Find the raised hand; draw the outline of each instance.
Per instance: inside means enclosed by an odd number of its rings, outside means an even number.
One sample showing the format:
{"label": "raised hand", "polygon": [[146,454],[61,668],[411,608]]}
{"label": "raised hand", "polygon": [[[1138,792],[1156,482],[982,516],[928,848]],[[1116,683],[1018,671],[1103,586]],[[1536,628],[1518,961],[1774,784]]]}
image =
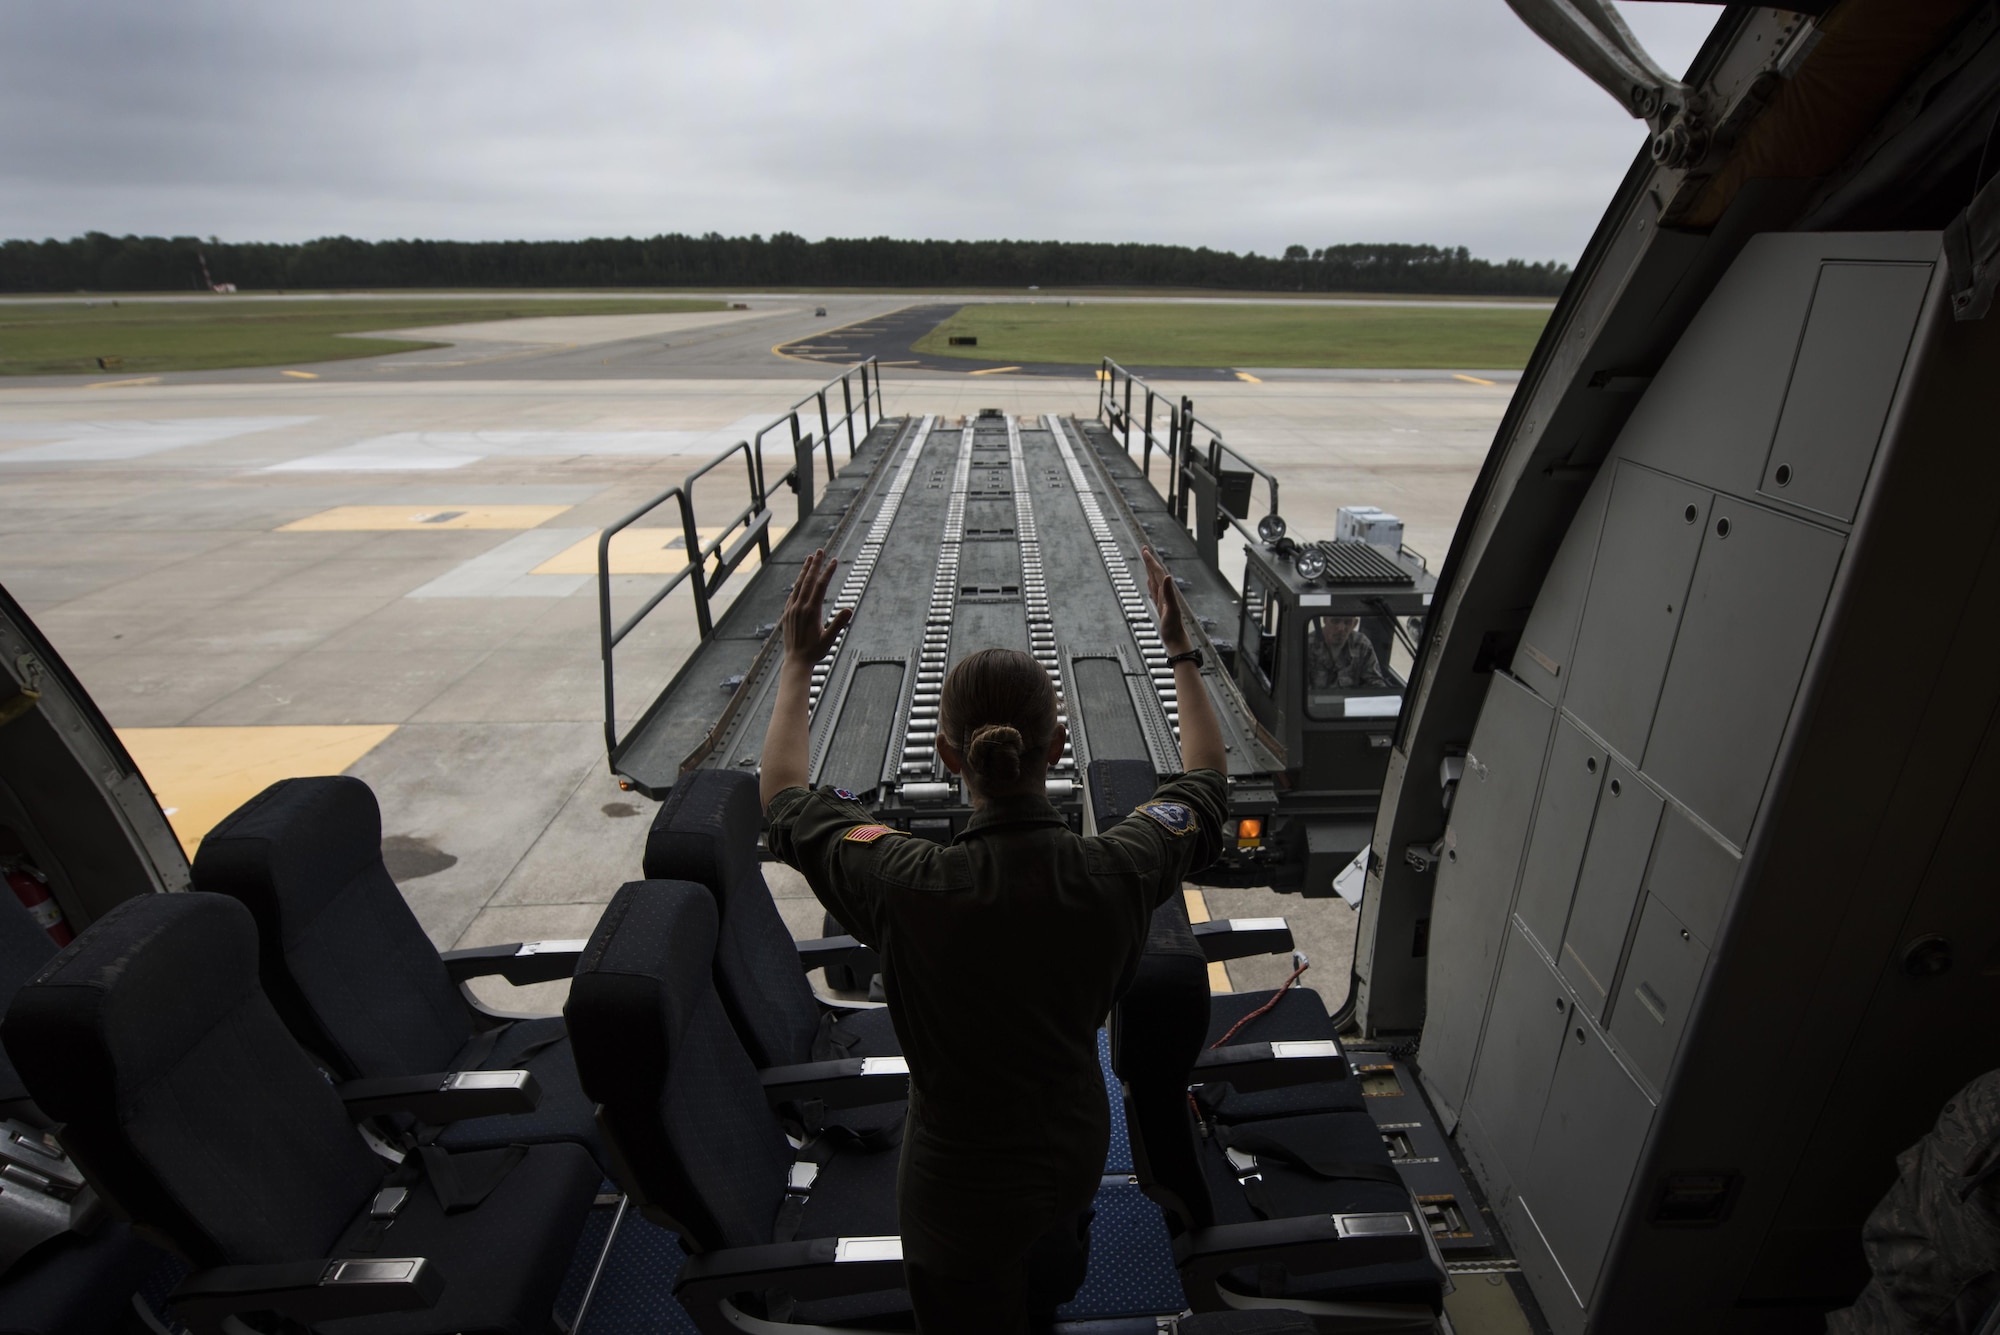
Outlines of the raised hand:
{"label": "raised hand", "polygon": [[787,659],[801,662],[809,666],[818,662],[831,649],[851,618],[851,609],[838,609],[830,620],[822,618],[825,594],[839,563],[819,549],[807,558],[790,592],[781,619]]}
{"label": "raised hand", "polygon": [[1144,547],[1141,553],[1150,595],[1156,609],[1162,640],[1169,654],[1182,653],[1192,646],[1184,625],[1179,591],[1170,574],[1150,547]]}

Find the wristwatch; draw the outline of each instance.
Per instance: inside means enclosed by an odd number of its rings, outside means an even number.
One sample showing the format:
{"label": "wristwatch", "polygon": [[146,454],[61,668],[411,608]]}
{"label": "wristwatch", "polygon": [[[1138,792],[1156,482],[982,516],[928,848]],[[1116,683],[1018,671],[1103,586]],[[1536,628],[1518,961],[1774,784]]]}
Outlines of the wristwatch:
{"label": "wristwatch", "polygon": [[1170,656],[1166,661],[1167,666],[1171,667],[1182,662],[1189,662],[1198,669],[1204,665],[1204,656],[1200,648],[1194,647],[1181,653]]}

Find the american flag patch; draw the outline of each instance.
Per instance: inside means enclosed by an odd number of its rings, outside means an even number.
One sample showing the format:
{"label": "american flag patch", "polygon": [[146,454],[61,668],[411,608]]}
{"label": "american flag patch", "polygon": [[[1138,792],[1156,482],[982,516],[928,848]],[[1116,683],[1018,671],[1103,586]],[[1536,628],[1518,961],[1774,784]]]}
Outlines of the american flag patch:
{"label": "american flag patch", "polygon": [[900,835],[904,832],[885,825],[873,824],[853,827],[844,834],[843,840],[849,842],[870,843],[886,835]]}

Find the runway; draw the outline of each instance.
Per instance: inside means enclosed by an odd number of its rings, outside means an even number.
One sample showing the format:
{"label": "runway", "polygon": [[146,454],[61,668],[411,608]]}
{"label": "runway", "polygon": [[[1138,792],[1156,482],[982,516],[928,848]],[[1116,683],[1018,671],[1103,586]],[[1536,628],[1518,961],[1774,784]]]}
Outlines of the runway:
{"label": "runway", "polygon": [[[382,801],[393,870],[424,926],[443,947],[587,934],[605,902],[637,869],[652,804],[616,786],[604,759],[594,569],[595,534],[809,391],[834,368],[773,353],[779,343],[909,306],[908,298],[827,297],[827,318],[786,296],[729,319],[629,336],[613,327],[571,327],[563,344],[478,338],[427,352],[304,368],[312,379],[262,371],[4,384],[0,400],[0,580],[29,610],[124,736],[190,847],[220,815],[285,773],[345,771],[367,779]],[[1162,382],[1280,478],[1294,532],[1329,537],[1335,506],[1374,503],[1405,518],[1410,544],[1440,559],[1512,386],[1380,374],[1368,379]],[[1096,413],[1095,379],[967,374],[890,367],[884,393],[890,413]],[[1341,961],[1318,988],[1338,1002],[1353,917],[1338,901],[1275,900],[1265,891],[1207,891],[1216,916],[1285,913],[1315,959]],[[644,702],[673,674],[696,640],[689,602],[676,594],[620,652],[620,696]],[[631,608],[681,563],[677,531],[644,526],[613,549],[617,604]],[[738,474],[722,468],[700,485],[703,522],[743,504]],[[795,878],[775,879],[783,911],[801,934],[818,934],[818,908]],[[514,1010],[547,1007],[560,984],[525,997],[496,982],[489,1000]],[[1276,963],[1232,963],[1235,986],[1257,985]]]}
{"label": "runway", "polygon": [[[906,375],[986,376],[997,373],[1066,379],[1094,379],[1096,364],[1002,362],[915,352],[910,345],[969,303],[1063,299],[1030,295],[835,294],[815,295],[717,293],[714,297],[748,309],[682,314],[548,317],[370,332],[369,337],[398,334],[447,346],[367,358],[230,370],[177,372],[125,377],[120,375],[13,377],[0,381],[0,391],[85,384],[124,388],[158,385],[250,385],[305,380],[382,384],[478,381],[752,379],[834,375],[838,368],[871,356]],[[1470,368],[1461,371],[1151,367],[1127,367],[1143,377],[1219,383],[1243,378],[1404,380],[1449,378],[1460,373],[1511,385],[1518,373]],[[1335,300],[1317,304],[1473,308],[1525,303]],[[1219,298],[1117,298],[1120,303],[1204,304]],[[1251,297],[1252,304],[1296,304]]]}

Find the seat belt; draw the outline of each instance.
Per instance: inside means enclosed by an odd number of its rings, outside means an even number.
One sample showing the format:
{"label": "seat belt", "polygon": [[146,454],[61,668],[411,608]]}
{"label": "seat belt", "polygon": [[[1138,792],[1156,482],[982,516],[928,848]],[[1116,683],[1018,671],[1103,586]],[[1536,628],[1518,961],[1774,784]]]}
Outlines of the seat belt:
{"label": "seat belt", "polygon": [[[478,1032],[458,1056],[455,1065],[458,1070],[481,1070],[496,1050],[500,1041],[514,1026],[511,1022]],[[518,1053],[509,1058],[510,1062],[524,1065],[534,1056],[566,1037],[566,1028],[549,1037],[527,1045]]]}
{"label": "seat belt", "polygon": [[1263,1218],[1279,1218],[1284,1214],[1272,1202],[1262,1179],[1261,1159],[1268,1159],[1288,1168],[1325,1181],[1371,1181],[1408,1190],[1400,1173],[1391,1165],[1354,1161],[1313,1158],[1269,1135],[1216,1126],[1217,1143],[1222,1146],[1247,1203]]}
{"label": "seat belt", "polygon": [[372,1200],[368,1214],[352,1223],[339,1244],[342,1249],[361,1254],[374,1253],[420,1181],[427,1179],[447,1216],[468,1212],[483,1203],[528,1153],[527,1145],[514,1144],[497,1153],[486,1151],[473,1152],[480,1156],[491,1155],[490,1161],[473,1170],[467,1161],[474,1155],[454,1155],[433,1145],[416,1146],[389,1175]]}
{"label": "seat belt", "polygon": [[[794,1240],[801,1225],[814,1183],[822,1167],[821,1163],[801,1156],[788,1170],[787,1193],[781,1204],[773,1226],[772,1243],[786,1243]],[[802,1155],[817,1146],[816,1140],[801,1148]]]}

